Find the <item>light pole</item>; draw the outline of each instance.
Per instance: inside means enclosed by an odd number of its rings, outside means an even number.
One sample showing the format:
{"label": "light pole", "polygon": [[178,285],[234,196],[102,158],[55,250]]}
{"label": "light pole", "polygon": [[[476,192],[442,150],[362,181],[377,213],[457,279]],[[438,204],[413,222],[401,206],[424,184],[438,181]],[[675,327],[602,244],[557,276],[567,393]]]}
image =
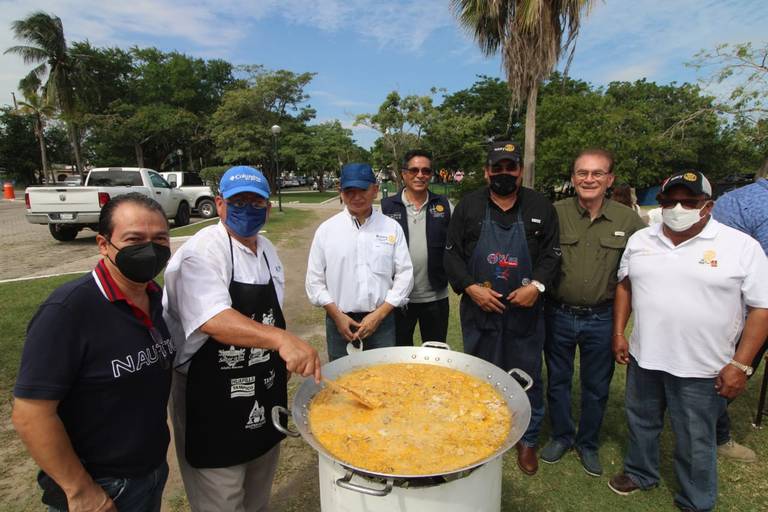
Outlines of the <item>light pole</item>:
{"label": "light pole", "polygon": [[177,157],[179,166],[179,172],[183,172],[183,161],[182,159],[183,153],[182,149],[177,149],[176,152]]}
{"label": "light pole", "polygon": [[279,175],[278,152],[278,136],[281,131],[281,127],[278,125],[274,125],[270,128],[273,135],[274,145],[275,178],[277,187],[278,197],[278,201],[279,211],[282,212],[281,187],[281,179]]}

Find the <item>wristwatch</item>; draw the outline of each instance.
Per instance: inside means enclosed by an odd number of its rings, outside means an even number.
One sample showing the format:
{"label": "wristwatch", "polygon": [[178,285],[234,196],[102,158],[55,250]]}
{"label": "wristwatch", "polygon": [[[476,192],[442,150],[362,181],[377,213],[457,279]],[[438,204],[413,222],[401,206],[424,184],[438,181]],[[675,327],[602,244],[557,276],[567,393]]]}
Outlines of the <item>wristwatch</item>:
{"label": "wristwatch", "polygon": [[734,366],[745,373],[747,377],[751,376],[753,374],[754,370],[751,366],[743,364],[739,362],[732,359],[727,363]]}
{"label": "wristwatch", "polygon": [[545,285],[537,280],[533,280],[529,282],[531,284],[537,288],[537,289],[540,293],[544,293],[546,289]]}

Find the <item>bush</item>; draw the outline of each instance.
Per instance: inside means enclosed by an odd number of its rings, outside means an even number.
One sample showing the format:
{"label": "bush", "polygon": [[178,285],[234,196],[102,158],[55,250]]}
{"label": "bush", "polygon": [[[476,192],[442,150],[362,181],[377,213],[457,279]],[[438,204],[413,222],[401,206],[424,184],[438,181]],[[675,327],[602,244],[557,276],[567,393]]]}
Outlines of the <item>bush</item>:
{"label": "bush", "polygon": [[217,196],[219,191],[218,187],[221,177],[231,166],[226,165],[224,166],[218,166],[208,167],[201,169],[199,173],[201,177],[204,181],[210,185],[212,192]]}

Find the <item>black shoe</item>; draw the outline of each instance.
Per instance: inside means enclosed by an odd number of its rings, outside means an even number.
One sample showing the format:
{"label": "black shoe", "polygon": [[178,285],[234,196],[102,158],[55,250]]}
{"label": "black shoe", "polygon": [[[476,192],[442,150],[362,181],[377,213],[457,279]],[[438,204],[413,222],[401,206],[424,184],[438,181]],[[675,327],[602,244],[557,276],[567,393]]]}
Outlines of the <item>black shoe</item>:
{"label": "black shoe", "polygon": [[598,477],[603,474],[603,469],[599,459],[599,456],[597,451],[576,448],[576,452],[586,473],[592,476]]}
{"label": "black shoe", "polygon": [[570,448],[561,442],[556,440],[550,440],[540,453],[540,457],[542,461],[551,464],[559,462],[564,455]]}

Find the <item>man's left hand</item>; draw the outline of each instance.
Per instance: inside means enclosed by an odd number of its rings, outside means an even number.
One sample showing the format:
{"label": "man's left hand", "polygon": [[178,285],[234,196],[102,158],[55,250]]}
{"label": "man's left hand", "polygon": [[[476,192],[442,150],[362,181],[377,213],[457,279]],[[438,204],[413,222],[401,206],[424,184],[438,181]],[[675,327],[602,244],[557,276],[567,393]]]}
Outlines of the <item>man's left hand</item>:
{"label": "man's left hand", "polygon": [[536,302],[539,296],[539,290],[532,284],[527,284],[529,285],[522,286],[510,293],[507,297],[507,299],[512,305],[520,307],[532,307]]}
{"label": "man's left hand", "polygon": [[732,365],[728,364],[722,368],[715,380],[715,388],[718,392],[718,394],[728,399],[732,399],[736,397],[745,390],[747,378],[746,374],[741,370]]}
{"label": "man's left hand", "polygon": [[382,322],[386,315],[382,315],[377,309],[364,317],[360,322],[360,326],[355,333],[356,337],[359,339],[364,339],[374,334]]}

